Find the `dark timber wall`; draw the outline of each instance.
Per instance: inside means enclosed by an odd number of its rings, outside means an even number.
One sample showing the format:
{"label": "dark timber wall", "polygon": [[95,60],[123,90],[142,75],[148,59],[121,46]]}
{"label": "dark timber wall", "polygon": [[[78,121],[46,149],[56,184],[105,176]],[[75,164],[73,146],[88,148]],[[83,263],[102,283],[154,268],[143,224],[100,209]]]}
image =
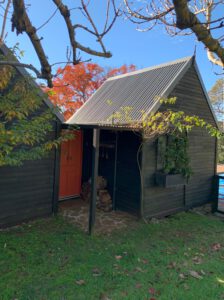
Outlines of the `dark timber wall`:
{"label": "dark timber wall", "polygon": [[[167,215],[175,211],[205,203],[211,200],[212,186],[212,180],[215,173],[216,144],[216,140],[208,135],[204,130],[197,129],[189,135],[189,152],[192,168],[194,173],[187,185],[174,188],[162,188],[155,185],[154,180],[154,175],[157,168],[156,164],[157,158],[157,150],[156,141],[149,141],[143,145],[143,159],[142,163],[143,183],[144,186],[142,194],[142,212],[145,217]],[[215,122],[206,100],[196,72],[193,65],[183,77],[171,94],[170,96],[177,96],[177,102],[172,109],[185,111],[187,114],[198,115],[215,126]]]}
{"label": "dark timber wall", "polygon": [[[52,151],[52,153],[46,158],[36,161],[28,161],[19,167],[10,167],[6,166],[0,168],[0,227],[4,227],[16,224],[39,217],[52,214],[54,207],[56,210],[55,203],[57,200],[57,196],[58,184],[55,175],[55,166],[56,168],[55,159],[58,159],[56,151]],[[55,135],[55,131],[51,134]]]}
{"label": "dark timber wall", "polygon": [[[39,217],[50,215],[52,212],[57,210],[58,189],[59,189],[58,183],[59,169],[59,150],[53,150],[49,155],[49,156],[43,159],[35,161],[26,161],[21,167],[12,167],[8,166],[0,167],[0,228],[9,226],[33,219]],[[53,126],[52,131],[49,135],[49,138],[54,139],[60,130],[61,122],[54,120],[52,124]],[[35,115],[44,110],[49,109],[44,102],[43,105],[39,111],[35,112]]]}
{"label": "dark timber wall", "polygon": [[[139,148],[140,144],[140,137],[134,133],[127,131],[123,131],[118,134],[117,156],[116,189],[116,193],[115,200],[116,208],[138,214],[140,213],[140,203],[141,187],[140,174],[138,165],[137,160],[137,152]],[[140,162],[141,165],[141,158],[139,158]]]}

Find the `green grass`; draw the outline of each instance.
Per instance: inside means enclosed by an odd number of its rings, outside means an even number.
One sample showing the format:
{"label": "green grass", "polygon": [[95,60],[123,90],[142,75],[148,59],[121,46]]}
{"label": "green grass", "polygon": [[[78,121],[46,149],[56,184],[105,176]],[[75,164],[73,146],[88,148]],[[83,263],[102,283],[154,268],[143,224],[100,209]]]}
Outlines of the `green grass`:
{"label": "green grass", "polygon": [[[189,213],[183,213],[163,220],[156,224],[147,224],[139,223],[134,230],[132,229],[115,233],[110,237],[90,237],[80,231],[60,218],[53,218],[39,221],[0,233],[0,300],[57,299],[63,300],[72,299],[76,300],[109,299],[115,300],[124,299],[142,300],[146,299],[175,300],[208,300],[224,299],[224,223],[213,218]],[[193,270],[202,277],[198,279],[191,275]]]}

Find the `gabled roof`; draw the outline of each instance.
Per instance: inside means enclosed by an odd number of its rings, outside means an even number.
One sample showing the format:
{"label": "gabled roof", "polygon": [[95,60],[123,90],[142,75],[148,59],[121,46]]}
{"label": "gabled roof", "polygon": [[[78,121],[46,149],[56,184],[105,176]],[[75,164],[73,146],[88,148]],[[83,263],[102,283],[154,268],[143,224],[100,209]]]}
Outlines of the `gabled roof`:
{"label": "gabled roof", "polygon": [[[34,86],[32,87],[37,88],[38,94],[43,100],[43,101],[52,111],[61,123],[65,122],[64,121],[64,117],[62,113],[55,107],[38,85],[35,81],[34,79],[28,81]],[[13,55],[13,59],[17,61],[16,57],[12,54],[11,50],[4,44],[0,44],[0,51],[4,56]],[[27,72],[25,68],[17,66],[15,67],[19,74],[25,78],[27,78],[31,79],[31,75]]]}
{"label": "gabled roof", "polygon": [[[161,104],[158,97],[164,98],[169,96],[171,92],[187,71],[193,64],[197,73],[207,101],[215,120],[216,120],[205,88],[202,81],[200,74],[196,65],[194,57],[187,57],[164,64],[117,76],[107,79],[104,83],[91,97],[65,124],[72,124],[92,126],[116,126],[113,122],[112,115],[118,111],[120,111],[122,107],[131,107],[132,109],[129,116],[131,120],[130,124],[140,121],[142,117],[142,112],[147,114],[157,111]],[[118,121],[120,126],[130,127],[126,120],[121,120]]]}

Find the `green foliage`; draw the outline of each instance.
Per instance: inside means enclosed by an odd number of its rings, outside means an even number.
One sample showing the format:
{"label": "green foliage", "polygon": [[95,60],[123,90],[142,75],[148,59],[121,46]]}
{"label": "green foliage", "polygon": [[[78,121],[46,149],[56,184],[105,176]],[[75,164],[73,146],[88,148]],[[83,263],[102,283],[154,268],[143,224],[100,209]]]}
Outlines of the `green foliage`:
{"label": "green foliage", "polygon": [[[123,106],[125,107],[120,107],[120,110],[115,112],[109,117],[107,121],[112,122],[112,124],[118,123],[121,122],[127,123],[127,124],[132,122],[131,111],[132,113],[133,107],[127,106]],[[107,103],[108,105],[112,105],[112,101],[109,101],[108,99]]]}
{"label": "green foliage", "polygon": [[158,97],[157,101],[164,105],[165,110],[158,111],[149,115],[142,111],[142,118],[140,122],[133,121],[131,117],[132,107],[123,107],[112,115],[108,120],[115,124],[130,124],[132,128],[138,129],[142,129],[144,139],[157,138],[160,136],[167,135],[169,136],[165,151],[164,151],[162,160],[163,162],[163,171],[166,173],[176,174],[177,173],[183,174],[185,177],[189,178],[192,173],[190,165],[190,159],[188,155],[188,138],[187,134],[195,128],[205,129],[210,136],[220,139],[222,137],[222,133],[215,127],[196,115],[188,115],[182,111],[175,111],[167,107],[167,106],[176,104],[176,97],[168,98],[163,98],[161,99]]}
{"label": "green foliage", "polygon": [[53,127],[55,124],[55,117],[52,112],[48,109],[46,107],[38,93],[37,89],[33,87],[29,81],[29,78],[24,78],[13,68],[7,65],[0,67],[1,76],[0,81],[0,154],[0,166],[8,165],[13,166],[21,165],[26,160],[32,160],[39,159],[47,155],[53,148],[58,146],[63,139],[63,136],[56,140],[55,139],[53,131]]}
{"label": "green foliage", "polygon": [[224,120],[224,79],[222,78],[216,81],[214,85],[209,92],[209,96],[213,107],[216,114],[219,120],[222,121]]}
{"label": "green foliage", "polygon": [[[162,136],[158,138],[158,155],[160,156],[160,160],[162,163],[162,171],[167,174],[181,174],[185,177],[188,178],[192,175],[192,171],[190,165],[190,160],[188,154],[188,139],[186,134],[180,134],[179,136],[171,135],[166,136]],[[164,137],[165,139],[165,144],[164,141]]]}
{"label": "green foliage", "polygon": [[[224,130],[224,80],[222,77],[220,80],[219,78],[209,92],[209,96],[215,112],[217,117],[220,121],[220,129],[221,127],[223,132]],[[224,139],[223,134],[220,139],[218,141],[218,163],[224,163]]]}
{"label": "green foliage", "polygon": [[218,141],[218,163],[224,164],[224,133]]}

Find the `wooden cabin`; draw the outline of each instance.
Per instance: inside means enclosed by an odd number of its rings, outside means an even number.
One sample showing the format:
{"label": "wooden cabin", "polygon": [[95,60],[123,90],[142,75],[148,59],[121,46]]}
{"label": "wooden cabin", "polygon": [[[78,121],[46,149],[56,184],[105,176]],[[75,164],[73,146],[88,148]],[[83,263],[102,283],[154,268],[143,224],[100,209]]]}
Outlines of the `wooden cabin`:
{"label": "wooden cabin", "polygon": [[[183,184],[178,183],[167,186],[159,186],[155,180],[155,174],[159,170],[158,157],[158,146],[157,139],[150,139],[145,141],[140,131],[134,130],[132,124],[139,121],[142,116],[141,111],[149,113],[166,109],[166,105],[161,103],[157,97],[177,97],[176,103],[171,109],[183,112],[190,115],[197,115],[217,127],[217,122],[194,57],[186,57],[172,62],[114,77],[107,80],[96,92],[66,123],[80,126],[83,132],[83,156],[82,181],[87,181],[90,177],[101,175],[107,179],[109,191],[113,199],[113,209],[121,209],[146,218],[165,216],[173,213],[206,203],[212,200],[212,186],[213,178],[216,173],[216,139],[209,136],[205,130],[196,129],[189,134],[189,153],[193,174],[188,182]],[[130,123],[122,119],[117,123],[110,117],[123,107],[133,107],[130,113],[131,119]],[[93,151],[95,155],[93,160]]]}
{"label": "wooden cabin", "polygon": [[[81,182],[87,181],[92,177],[92,200],[90,213],[94,211],[94,198],[96,198],[96,176],[101,175],[107,179],[109,192],[113,200],[113,208],[127,211],[145,218],[166,215],[211,201],[213,176],[216,172],[216,139],[210,137],[204,130],[196,130],[189,135],[189,152],[192,168],[194,173],[187,184],[179,184],[167,187],[158,186],[155,181],[155,174],[159,168],[157,139],[145,141],[141,131],[133,129],[132,124],[125,121],[115,124],[111,116],[122,107],[132,107],[131,118],[133,122],[137,121],[142,117],[141,110],[149,113],[165,109],[164,105],[159,102],[157,96],[164,97],[177,97],[177,101],[173,109],[184,111],[188,114],[197,114],[208,122],[216,126],[216,120],[200,75],[194,57],[189,57],[169,63],[119,76],[108,79],[102,86],[67,122],[63,124],[63,116],[55,110],[55,117],[52,136],[56,137],[62,127],[72,124],[80,125],[81,131],[76,140],[65,143],[61,148],[61,157],[57,149],[44,159],[36,161],[28,161],[19,167],[0,167],[0,227],[10,226],[28,220],[49,215],[57,211],[59,195],[63,199],[79,196],[81,189]],[[39,95],[43,101],[43,108],[49,109],[53,106],[39,88]],[[30,77],[23,67],[16,67],[17,76]],[[9,51],[3,44],[0,49],[2,54],[8,55]],[[31,86],[37,87],[36,82],[32,81]],[[61,164],[61,176],[58,175]]]}

